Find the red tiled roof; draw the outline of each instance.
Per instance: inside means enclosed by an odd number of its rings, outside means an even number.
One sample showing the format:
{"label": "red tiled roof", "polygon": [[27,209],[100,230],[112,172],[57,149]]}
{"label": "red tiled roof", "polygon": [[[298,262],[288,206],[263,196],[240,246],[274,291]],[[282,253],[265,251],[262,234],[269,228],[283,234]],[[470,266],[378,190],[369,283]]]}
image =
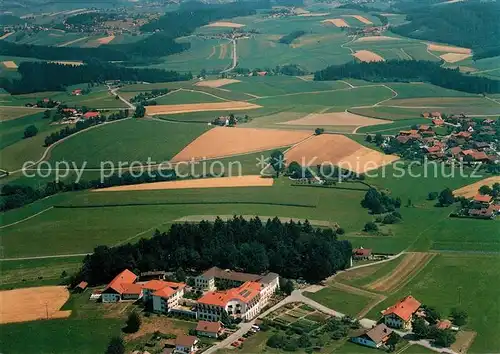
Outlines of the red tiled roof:
{"label": "red tiled roof", "polygon": [[88,283],[84,281],[81,281],[76,287],[76,288],[85,289],[88,285]]}
{"label": "red tiled roof", "polygon": [[479,194],[474,197],[474,201],[478,202],[482,202],[487,203],[491,202],[492,198],[492,196],[488,195],[483,195]]}
{"label": "red tiled roof", "polygon": [[477,151],[470,155],[476,160],[484,160],[489,159],[488,155],[483,151]]}
{"label": "red tiled roof", "polygon": [[433,124],[440,126],[440,125],[444,125],[444,123],[445,123],[443,119],[434,119],[432,120]]}
{"label": "red tiled roof", "polygon": [[249,281],[237,288],[230,289],[225,291],[217,291],[209,292],[204,295],[199,299],[198,298],[198,303],[216,306],[225,307],[227,303],[231,300],[238,300],[247,303],[256,297],[260,292],[261,287],[259,283]]}
{"label": "red tiled roof", "polygon": [[372,249],[356,248],[357,249],[353,249],[353,254],[359,256],[370,256],[372,252]]}
{"label": "red tiled roof", "polygon": [[417,130],[424,131],[431,129],[429,125],[421,125],[417,128],[419,129]]}
{"label": "red tiled roof", "polygon": [[447,329],[451,327],[451,321],[447,320],[442,320],[444,321],[439,321],[436,327],[442,330]]}
{"label": "red tiled roof", "polygon": [[390,314],[394,314],[399,317],[405,321],[409,321],[414,313],[416,312],[421,305],[422,304],[410,295],[399,301],[399,302],[383,311],[383,315],[385,316]]}
{"label": "red tiled roof", "polygon": [[451,147],[450,152],[455,155],[460,153],[462,152],[462,148],[458,146],[452,148]]}
{"label": "red tiled roof", "polygon": [[440,150],[442,149],[438,146],[433,146],[431,147],[427,147],[426,150],[428,153],[434,153],[442,151]]}
{"label": "red tiled roof", "polygon": [[196,331],[200,331],[212,333],[217,333],[221,330],[222,326],[220,322],[200,321],[199,321],[196,328]]}
{"label": "red tiled roof", "polygon": [[145,289],[152,290],[154,291],[162,289],[168,286],[165,281],[159,280],[151,280],[141,285]]}
{"label": "red tiled roof", "polygon": [[431,115],[433,117],[441,117],[441,113],[439,112],[432,112]]}
{"label": "red tiled roof", "polygon": [[165,287],[163,288],[158,290],[153,293],[152,295],[164,298],[168,298],[175,294],[176,292],[175,290],[169,287]]}
{"label": "red tiled roof", "polygon": [[134,273],[127,269],[125,269],[125,270],[118,274],[108,285],[104,290],[111,289],[112,289],[118,293],[121,294],[124,292],[125,288],[128,284],[134,283],[137,278],[137,277]]}
{"label": "red tiled roof", "polygon": [[90,118],[99,117],[101,113],[97,112],[91,111],[93,112],[87,112],[82,116],[85,118]]}
{"label": "red tiled roof", "polygon": [[132,294],[136,295],[141,294],[142,290],[142,286],[139,284],[134,283],[130,283],[128,284],[122,284],[123,290],[122,294]]}
{"label": "red tiled roof", "polygon": [[176,338],[175,343],[176,346],[190,347],[194,345],[197,340],[198,340],[196,336],[191,336],[181,335]]}
{"label": "red tiled roof", "polygon": [[471,133],[469,132],[462,131],[454,135],[458,137],[469,138],[471,137]]}

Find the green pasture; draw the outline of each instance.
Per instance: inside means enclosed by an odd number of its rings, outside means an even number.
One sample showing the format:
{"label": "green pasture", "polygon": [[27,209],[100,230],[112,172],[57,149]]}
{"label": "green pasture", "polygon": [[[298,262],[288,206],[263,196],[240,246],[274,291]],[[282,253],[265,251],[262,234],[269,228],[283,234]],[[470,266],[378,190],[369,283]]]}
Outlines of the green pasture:
{"label": "green pasture", "polygon": [[7,147],[16,143],[25,140],[29,140],[33,138],[24,139],[24,132],[25,128],[31,125],[36,126],[38,130],[38,134],[45,134],[45,130],[46,131],[51,129],[50,123],[50,119],[43,119],[43,113],[36,113],[27,116],[7,121],[2,122],[0,126],[0,149]]}
{"label": "green pasture", "polygon": [[[390,87],[399,94],[395,100],[401,99],[422,98],[429,97],[437,100],[441,97],[479,97],[479,95],[444,88],[430,84],[426,83],[389,83],[385,85]],[[388,104],[392,104],[390,100]]]}
{"label": "green pasture", "polygon": [[83,320],[82,319],[59,319],[44,321],[36,321],[24,323],[14,323],[1,325],[0,329],[0,345],[3,351],[14,354],[23,354],[28,352],[39,353],[55,353],[59,354],[75,352],[92,354],[101,353],[105,351],[111,337],[120,334],[120,328],[123,323],[121,320],[104,318]]}
{"label": "green pasture", "polygon": [[[26,34],[21,40],[15,42],[21,44],[40,45],[53,46],[57,46],[83,37],[84,35],[80,33],[66,33],[61,31],[55,30],[47,30],[49,31],[29,32],[25,32]],[[10,41],[15,40],[16,34],[7,37],[12,40]]]}
{"label": "green pasture", "polygon": [[295,105],[303,111],[307,111],[311,112],[311,106],[313,108],[329,108],[332,110],[340,111],[353,106],[371,105],[383,100],[393,97],[391,91],[381,86],[372,86],[370,87],[362,87],[343,89],[333,91],[309,93],[286,94],[252,100],[250,102],[265,106],[276,107],[289,105],[290,106]]}
{"label": "green pasture", "polygon": [[[43,109],[40,109],[28,107],[20,107],[4,106],[0,106],[0,114],[1,118],[0,122],[4,123],[4,122],[35,114],[44,111]],[[1,94],[0,97],[1,99]]]}
{"label": "green pasture", "polygon": [[199,103],[205,103],[222,102],[225,101],[212,95],[201,92],[193,92],[182,90],[181,91],[173,92],[156,99],[153,99],[160,105],[186,104]]}
{"label": "green pasture", "polygon": [[338,81],[307,81],[297,77],[289,76],[273,76],[257,77],[237,77],[242,82],[225,85],[224,88],[229,90],[251,94],[261,97],[272,96],[294,93],[302,93],[322,91],[329,91],[339,89],[349,88],[349,86],[342,82]]}
{"label": "green pasture", "polygon": [[[356,108],[348,108],[349,112],[358,114],[369,117],[390,120],[396,121],[401,120],[408,120],[413,121],[417,119],[421,118],[421,114],[429,109],[424,108],[408,108],[384,106],[374,106],[376,107]],[[386,103],[394,104],[395,100],[391,100]]]}
{"label": "green pasture", "polygon": [[442,317],[446,318],[453,307],[458,307],[467,311],[469,318],[466,328],[477,332],[478,334],[469,351],[473,353],[488,353],[495,352],[500,346],[500,339],[495,334],[500,328],[500,304],[498,300],[497,291],[492,282],[500,277],[499,269],[500,261],[497,255],[454,253],[443,253],[437,255],[412,281],[396,292],[389,295],[387,299],[378,305],[367,315],[371,318],[378,319],[380,311],[394,303],[399,299],[410,294],[426,305],[435,307],[440,313]]}
{"label": "green pasture", "polygon": [[426,107],[424,108],[420,108],[423,112],[426,109],[439,109],[445,113],[463,113],[471,115],[486,114],[500,114],[500,104],[484,98],[482,97],[429,97],[427,98],[415,98],[401,99],[397,98],[383,103],[384,106],[393,106],[397,108],[403,108]]}
{"label": "green pasture", "polygon": [[130,163],[134,161],[145,162],[150,158],[157,163],[167,161],[193,140],[208,129],[207,124],[177,124],[152,120],[130,119],[94,128],[87,132],[75,136],[54,148],[51,153],[50,162],[61,161],[76,162],[80,167],[86,161],[86,168],[101,166],[101,162],[108,161],[115,163],[121,161]]}
{"label": "green pasture", "polygon": [[314,293],[309,292],[305,292],[304,295],[313,300],[327,307],[348,315],[355,317],[360,311],[373,301],[373,298],[348,292],[332,287],[326,287]]}
{"label": "green pasture", "polygon": [[[380,133],[384,135],[397,134],[401,130],[406,130],[410,129],[414,125],[426,124],[430,123],[428,119],[420,118],[414,118],[416,119],[397,120],[391,123],[371,126],[362,127],[357,130],[358,133],[369,133],[371,134]],[[374,147],[374,145],[371,146]]]}

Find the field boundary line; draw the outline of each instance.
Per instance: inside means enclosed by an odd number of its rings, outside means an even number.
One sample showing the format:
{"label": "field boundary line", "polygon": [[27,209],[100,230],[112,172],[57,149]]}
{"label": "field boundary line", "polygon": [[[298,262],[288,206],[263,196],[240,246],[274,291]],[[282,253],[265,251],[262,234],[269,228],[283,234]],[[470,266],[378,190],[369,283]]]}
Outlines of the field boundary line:
{"label": "field boundary line", "polygon": [[5,225],[0,226],[0,229],[6,228],[20,223],[26,221],[50,210],[54,208],[54,206],[51,206],[41,211],[30,216],[15,222]]}
{"label": "field boundary line", "polygon": [[154,229],[162,226],[170,222],[171,221],[167,221],[160,224],[153,226],[148,229],[138,233],[121,241],[120,241],[112,246],[113,247],[119,246],[148,232]]}
{"label": "field boundary line", "polygon": [[231,102],[235,100],[230,100],[213,94],[208,92],[197,90],[188,89],[184,88],[181,88],[176,91],[179,91],[192,92],[201,93],[210,96],[220,99],[224,101]]}
{"label": "field boundary line", "polygon": [[209,56],[207,57],[206,58],[206,59],[210,59],[214,54],[215,56],[216,48],[215,50],[216,46],[212,46],[212,50]]}
{"label": "field boundary line", "polygon": [[5,261],[9,261],[30,260],[41,259],[60,258],[81,257],[86,256],[92,254],[92,252],[88,252],[90,253],[70,254],[55,255],[41,256],[22,257],[10,258],[0,258],[0,262]]}

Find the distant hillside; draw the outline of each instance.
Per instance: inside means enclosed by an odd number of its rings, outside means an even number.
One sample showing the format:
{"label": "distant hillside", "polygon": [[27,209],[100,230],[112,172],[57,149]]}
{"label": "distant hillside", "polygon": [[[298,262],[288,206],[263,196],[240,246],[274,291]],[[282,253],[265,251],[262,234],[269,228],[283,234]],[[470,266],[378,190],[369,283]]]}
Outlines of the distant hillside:
{"label": "distant hillside", "polygon": [[496,2],[459,2],[459,3],[436,6],[426,6],[413,9],[407,16],[407,20],[412,22],[391,29],[394,33],[404,36],[419,39],[452,44],[474,49],[475,59],[500,55],[500,47],[499,43],[500,33],[500,26],[498,20],[500,17],[500,3]]}
{"label": "distant hillside", "polygon": [[20,25],[26,23],[27,21],[20,18],[19,17],[8,14],[2,14],[4,15],[0,15],[0,24],[3,26],[7,26]]}

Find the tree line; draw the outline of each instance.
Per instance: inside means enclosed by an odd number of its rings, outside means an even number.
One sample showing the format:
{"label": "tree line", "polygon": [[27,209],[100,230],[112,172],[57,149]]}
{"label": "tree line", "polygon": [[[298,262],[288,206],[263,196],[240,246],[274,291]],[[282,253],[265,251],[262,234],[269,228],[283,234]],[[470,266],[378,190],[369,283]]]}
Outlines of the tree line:
{"label": "tree line", "polygon": [[192,77],[191,73],[181,74],[175,71],[169,71],[158,69],[147,69],[131,68],[109,63],[93,60],[84,65],[77,66],[65,65],[56,63],[36,62],[24,62],[19,65],[18,72],[21,76],[21,79],[10,79],[4,78],[0,79],[0,86],[12,94],[18,94],[45,91],[59,91],[64,90],[68,86],[84,82],[104,82],[108,80],[135,81],[157,82],[178,81],[190,80]]}
{"label": "tree line", "polygon": [[496,2],[465,2],[442,6],[420,6],[407,12],[407,23],[396,27],[392,26],[391,31],[402,36],[436,42],[448,43],[474,49],[474,59],[500,55],[500,48],[497,41],[500,36],[500,27],[498,23],[498,15],[500,11],[500,4]]}
{"label": "tree line", "polygon": [[163,31],[173,38],[175,38],[191,34],[197,28],[214,21],[236,17],[254,15],[259,8],[270,8],[270,0],[261,0],[249,2],[237,2],[222,4],[206,4],[199,2],[182,2],[178,11],[167,12],[158,19],[145,24],[141,27],[141,31],[146,32]]}
{"label": "tree line", "polygon": [[314,282],[319,281],[341,269],[348,267],[352,251],[351,243],[345,240],[339,241],[333,229],[315,229],[307,221],[302,224],[293,222],[282,223],[277,217],[264,223],[257,217],[246,220],[242,216],[225,221],[218,218],[213,222],[203,221],[196,223],[173,224],[166,233],[156,230],[152,238],[144,238],[133,244],[127,244],[115,247],[99,246],[95,248],[94,253],[85,257],[80,273],[75,277],[74,281],[85,280],[94,285],[107,283],[121,271],[126,268],[139,272],[161,269],[165,270],[188,269],[200,272],[214,266],[233,269],[258,274],[268,271],[275,272],[286,278],[302,278]]}
{"label": "tree line", "polygon": [[189,43],[177,43],[173,37],[164,33],[156,33],[144,39],[135,42],[122,44],[115,44],[111,45],[107,44],[94,48],[66,47],[60,47],[26,44],[19,44],[6,41],[0,41],[0,55],[36,58],[46,60],[70,60],[87,61],[93,59],[98,59],[104,61],[128,61],[137,62],[143,60],[149,60],[150,64],[151,59],[176,53],[186,50],[190,47]]}
{"label": "tree line", "polygon": [[487,93],[500,93],[500,81],[494,80],[479,76],[473,76],[461,73],[458,68],[454,69],[443,68],[438,63],[427,61],[401,60],[390,60],[381,62],[352,62],[341,65],[330,66],[315,73],[314,79],[318,81],[329,80],[338,80],[348,78],[352,78],[375,82],[401,82],[420,81],[427,82],[442,87],[465,92],[482,94]]}
{"label": "tree line", "polygon": [[177,178],[174,170],[165,170],[160,172],[156,171],[152,171],[149,173],[142,173],[139,177],[129,172],[125,172],[120,175],[116,174],[110,177],[104,178],[102,182],[100,179],[86,180],[68,183],[52,181],[48,182],[43,186],[36,188],[30,186],[19,184],[7,184],[2,187],[1,194],[0,211],[5,211],[18,208],[44,198],[58,193],[110,187],[115,186],[138,184],[173,180]]}
{"label": "tree line", "polygon": [[283,36],[279,39],[279,43],[285,44],[289,44],[293,42],[292,41],[306,34],[306,32],[302,30],[296,30],[298,31],[294,31],[288,34]]}

